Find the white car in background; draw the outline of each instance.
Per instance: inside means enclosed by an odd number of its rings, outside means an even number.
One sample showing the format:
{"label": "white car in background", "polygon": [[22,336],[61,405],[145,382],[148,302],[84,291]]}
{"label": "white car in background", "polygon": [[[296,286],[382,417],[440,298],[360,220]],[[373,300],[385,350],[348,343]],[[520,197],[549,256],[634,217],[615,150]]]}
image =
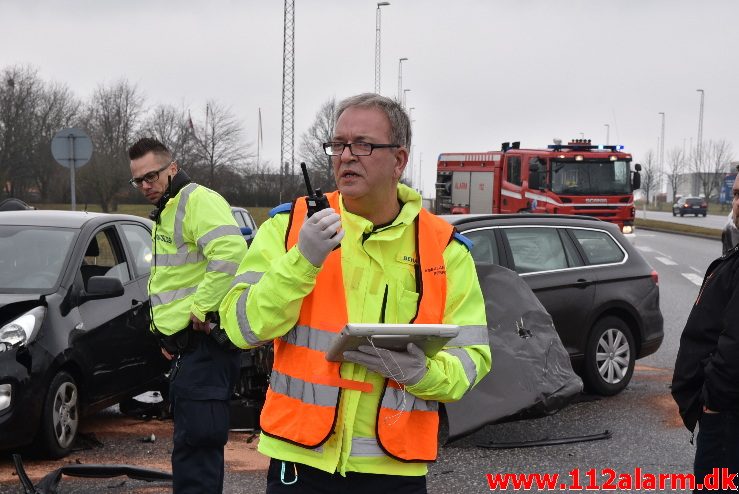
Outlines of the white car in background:
{"label": "white car in background", "polygon": [[246,240],[247,244],[251,244],[252,241],[257,232],[258,228],[254,219],[247,209],[240,207],[231,207],[232,213],[240,229],[242,234]]}

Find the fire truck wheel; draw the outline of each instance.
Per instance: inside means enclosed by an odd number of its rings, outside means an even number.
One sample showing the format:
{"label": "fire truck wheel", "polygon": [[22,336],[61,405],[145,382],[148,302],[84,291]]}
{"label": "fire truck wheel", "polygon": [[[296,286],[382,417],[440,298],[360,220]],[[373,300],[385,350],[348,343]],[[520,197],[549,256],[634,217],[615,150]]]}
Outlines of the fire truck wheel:
{"label": "fire truck wheel", "polygon": [[596,323],[591,331],[586,348],[584,379],[589,390],[595,393],[608,396],[617,394],[625,388],[631,379],[635,363],[635,345],[631,330],[623,320],[613,316],[608,316],[601,319]]}

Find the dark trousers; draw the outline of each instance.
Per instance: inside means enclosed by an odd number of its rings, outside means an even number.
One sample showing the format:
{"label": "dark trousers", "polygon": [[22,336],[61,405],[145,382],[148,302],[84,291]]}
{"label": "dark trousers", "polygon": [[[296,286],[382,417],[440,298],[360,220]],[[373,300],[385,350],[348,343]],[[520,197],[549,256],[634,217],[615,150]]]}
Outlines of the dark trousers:
{"label": "dark trousers", "polygon": [[171,456],[173,476],[173,491],[177,494],[200,493],[220,493],[223,489],[224,467],[224,447],[228,439],[229,421],[229,399],[239,371],[239,353],[222,348],[214,339],[203,335],[196,336],[195,344],[174,360],[170,377],[170,394],[174,423],[173,451]]}
{"label": "dark trousers", "polygon": [[356,494],[373,494],[382,493],[405,494],[426,494],[426,476],[403,476],[347,472],[346,477],[342,477],[339,473],[331,474],[305,465],[271,459],[268,471],[266,494],[339,494],[343,493]]}
{"label": "dark trousers", "polygon": [[[714,469],[719,469],[716,475],[719,484],[723,476],[720,469],[725,467],[731,473],[739,473],[739,412],[722,412],[720,413],[703,413],[699,420],[699,431],[697,437],[697,445],[694,466],[694,470],[696,478],[696,483],[703,483],[706,475],[714,473]],[[727,490],[714,490],[710,492],[738,492]],[[735,483],[739,488],[739,475],[734,479]],[[704,490],[695,492],[706,492],[705,487]]]}

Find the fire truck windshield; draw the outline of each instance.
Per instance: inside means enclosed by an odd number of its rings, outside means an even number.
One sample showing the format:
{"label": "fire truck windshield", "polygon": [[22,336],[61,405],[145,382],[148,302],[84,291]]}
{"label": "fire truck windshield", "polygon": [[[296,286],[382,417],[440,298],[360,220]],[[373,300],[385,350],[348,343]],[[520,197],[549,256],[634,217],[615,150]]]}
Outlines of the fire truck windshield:
{"label": "fire truck windshield", "polygon": [[629,162],[621,160],[617,161],[602,160],[578,161],[553,161],[551,163],[551,188],[554,193],[565,195],[622,195],[631,193],[630,174]]}

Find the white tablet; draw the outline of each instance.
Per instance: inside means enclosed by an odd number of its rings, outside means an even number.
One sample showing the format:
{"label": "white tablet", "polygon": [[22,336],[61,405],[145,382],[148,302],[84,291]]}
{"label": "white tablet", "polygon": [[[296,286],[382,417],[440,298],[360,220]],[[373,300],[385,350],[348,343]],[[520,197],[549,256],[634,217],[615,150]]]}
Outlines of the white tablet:
{"label": "white tablet", "polygon": [[406,351],[407,343],[413,343],[423,350],[426,355],[430,357],[434,355],[450,340],[458,335],[459,326],[444,324],[407,324],[351,323],[346,325],[333,341],[327,352],[326,359],[330,361],[343,362],[343,352],[357,349],[361,345],[368,345],[396,351]]}

